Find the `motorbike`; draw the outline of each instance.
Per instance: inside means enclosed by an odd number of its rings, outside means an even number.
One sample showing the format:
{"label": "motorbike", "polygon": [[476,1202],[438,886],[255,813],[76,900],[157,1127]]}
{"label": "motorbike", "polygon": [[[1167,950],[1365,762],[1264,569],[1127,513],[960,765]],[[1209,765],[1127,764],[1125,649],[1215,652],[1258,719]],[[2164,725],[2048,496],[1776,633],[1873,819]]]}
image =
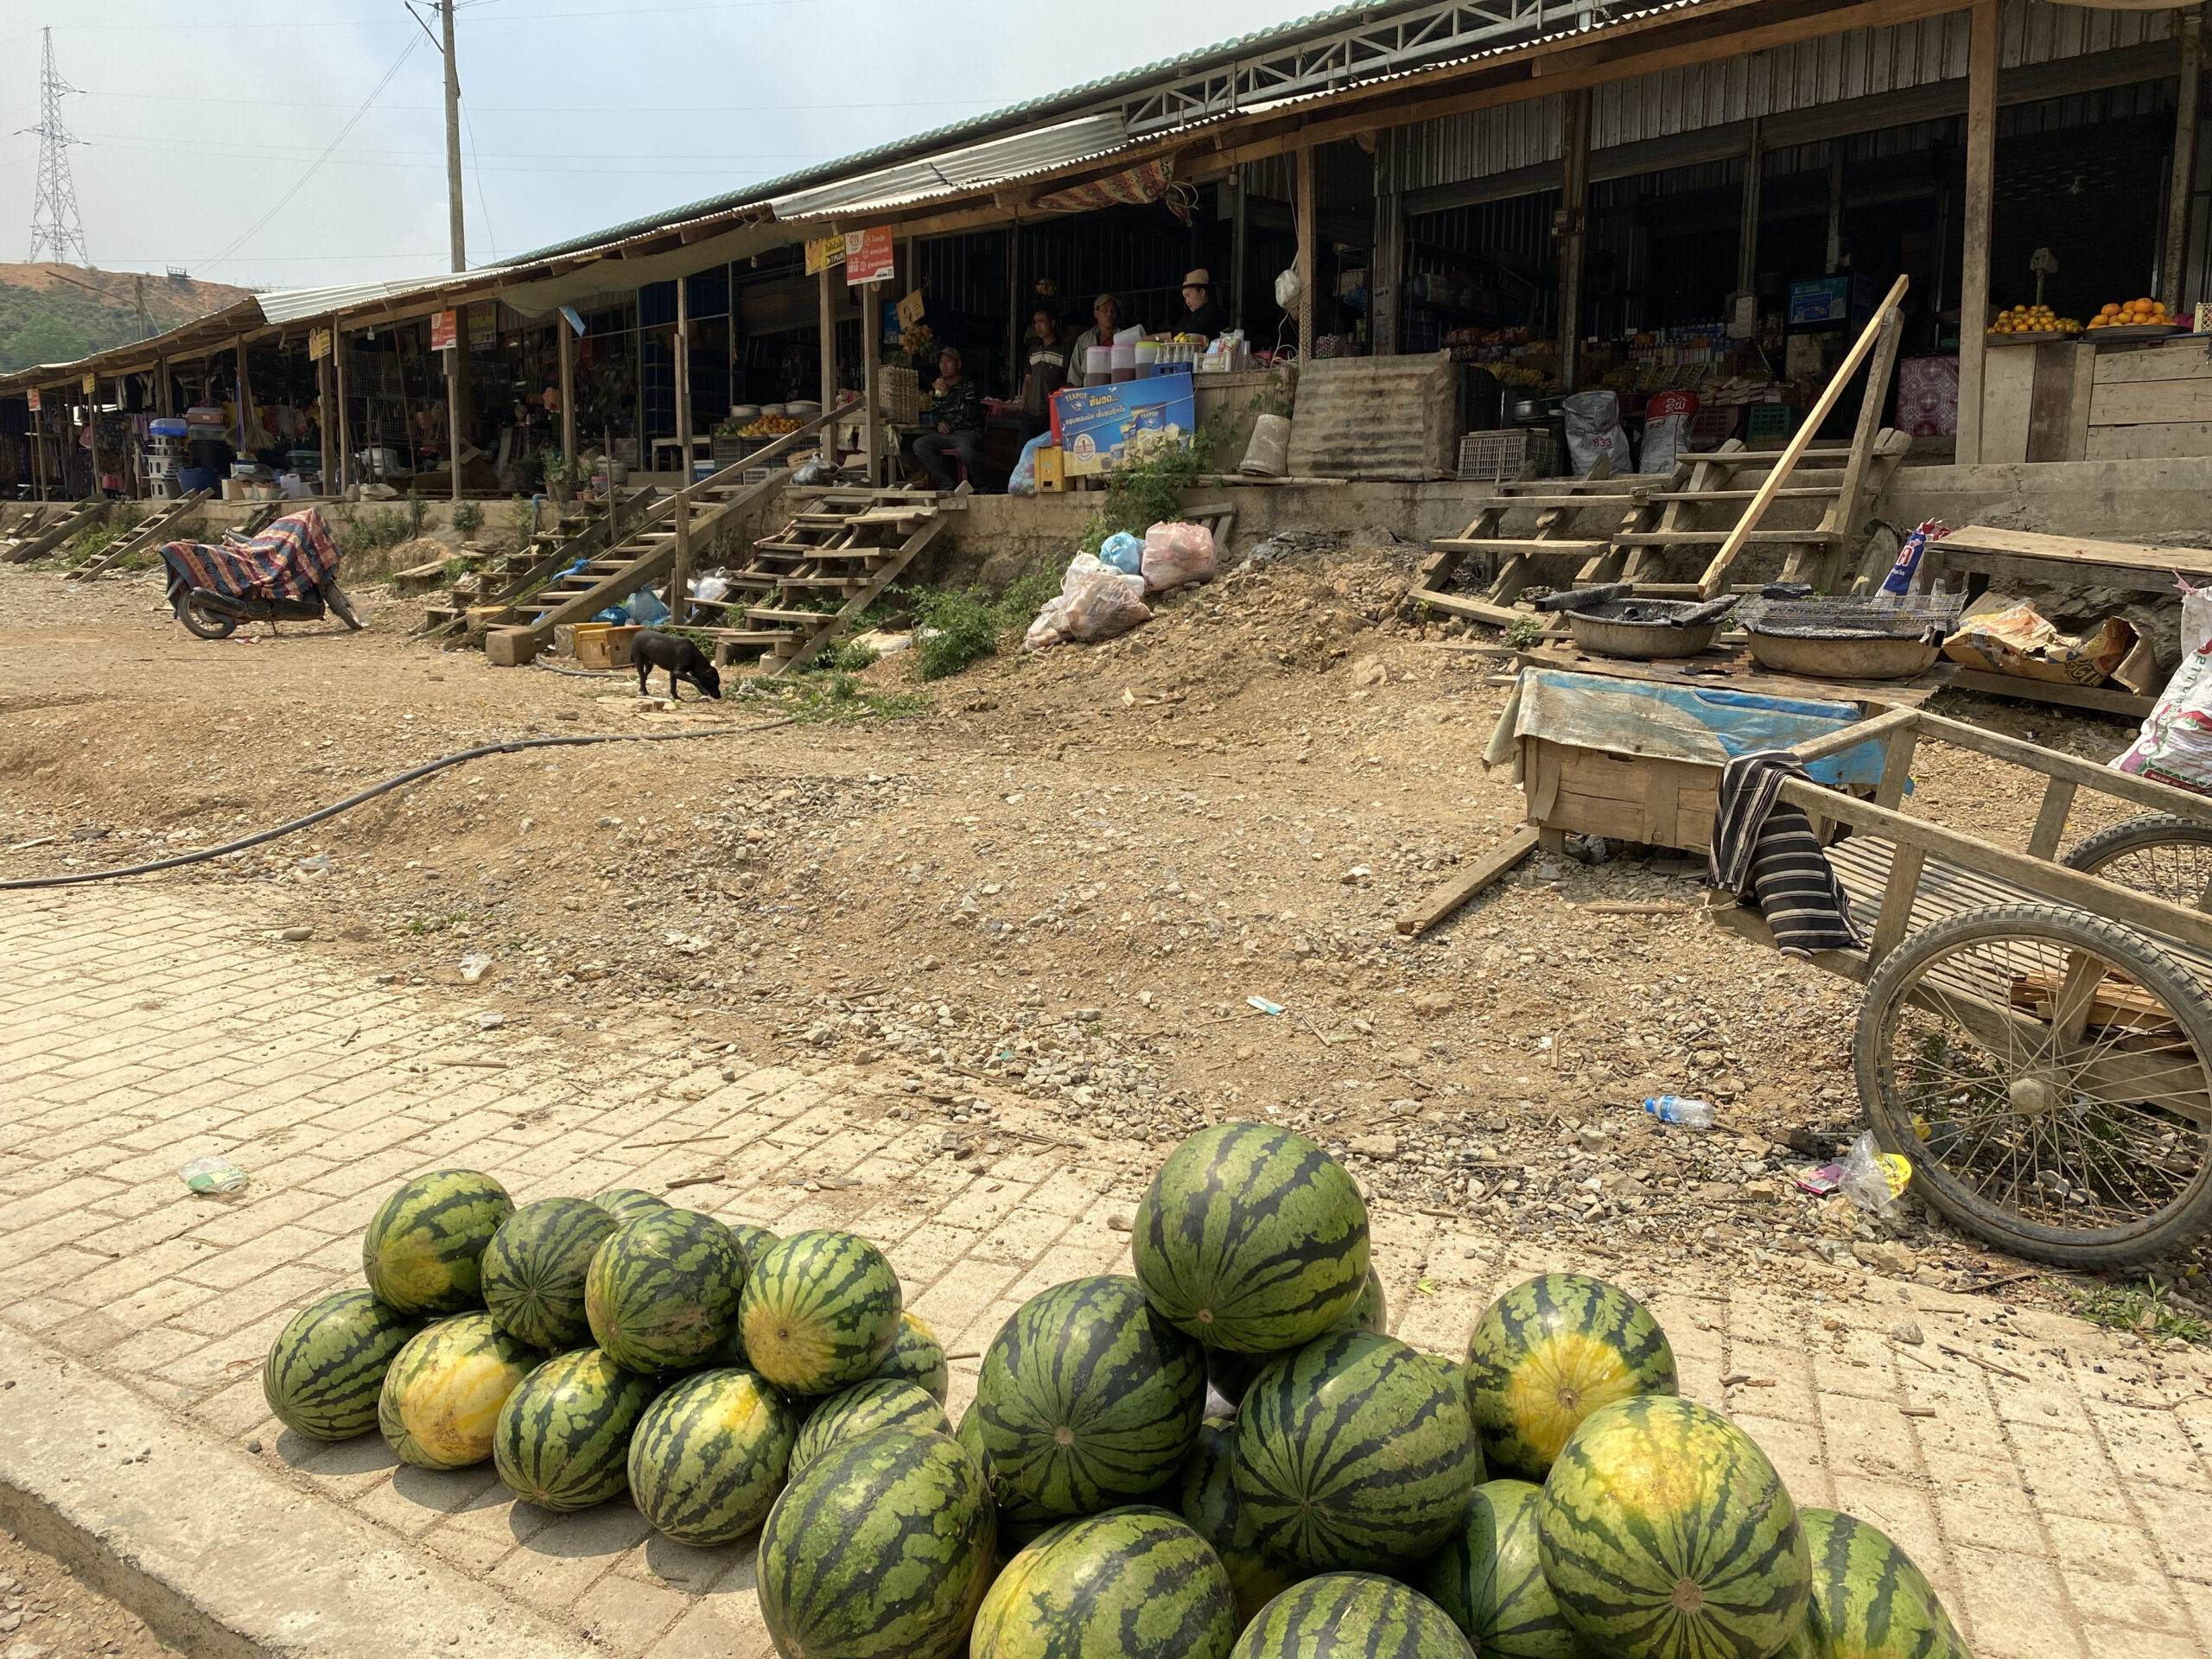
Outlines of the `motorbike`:
{"label": "motorbike", "polygon": [[353,632],[363,627],[336,579],[340,553],[317,510],[311,508],[272,523],[257,537],[227,536],[219,545],[172,542],[160,550],[168,574],[167,597],[178,620],[195,636],[213,641],[228,638],[241,621],[312,621],[333,613]]}

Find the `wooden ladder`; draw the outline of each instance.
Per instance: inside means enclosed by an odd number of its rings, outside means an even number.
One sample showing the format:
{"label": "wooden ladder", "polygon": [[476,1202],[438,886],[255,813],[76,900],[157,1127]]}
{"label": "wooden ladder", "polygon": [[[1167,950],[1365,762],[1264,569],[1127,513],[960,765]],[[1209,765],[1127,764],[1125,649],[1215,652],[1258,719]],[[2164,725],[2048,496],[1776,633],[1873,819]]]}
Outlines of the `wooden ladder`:
{"label": "wooden ladder", "polygon": [[43,529],[27,528],[21,538],[0,555],[7,563],[22,563],[41,557],[85,529],[89,528],[103,520],[111,504],[104,498],[96,497],[73,506],[63,505],[60,518],[46,523]]}
{"label": "wooden ladder", "polygon": [[[1412,597],[1433,609],[1503,627],[1528,614],[1510,608],[1523,590],[1544,573],[1538,561],[1572,558],[1577,562],[1573,579],[1580,584],[1613,581],[1622,556],[1611,533],[1603,538],[1575,534],[1581,514],[1594,511],[1611,513],[1616,524],[1633,528],[1648,521],[1651,496],[1678,480],[1675,476],[1612,475],[1610,457],[1601,459],[1590,474],[1581,479],[1541,479],[1530,467],[1477,502],[1477,515],[1459,537],[1433,540],[1433,556],[1424,564]],[[1499,561],[1489,586],[1480,599],[1443,590],[1470,554],[1495,555]],[[1511,538],[1500,533],[1506,514],[1517,511],[1537,514],[1533,534]]]}
{"label": "wooden ladder", "polygon": [[93,560],[67,573],[67,579],[73,581],[91,581],[134,555],[172,538],[168,533],[192,512],[210,499],[210,491],[194,491],[162,506],[133,531],[118,538],[105,552]]}

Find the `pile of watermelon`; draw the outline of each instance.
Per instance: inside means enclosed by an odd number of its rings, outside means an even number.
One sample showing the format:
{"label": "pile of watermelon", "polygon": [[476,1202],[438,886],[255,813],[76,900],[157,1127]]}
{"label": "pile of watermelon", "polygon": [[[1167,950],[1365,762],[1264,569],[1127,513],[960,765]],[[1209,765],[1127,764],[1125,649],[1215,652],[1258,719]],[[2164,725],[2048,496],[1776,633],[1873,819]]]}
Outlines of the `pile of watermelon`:
{"label": "pile of watermelon", "polygon": [[956,1428],[946,1415],[947,1360],[877,1247],[849,1232],[775,1236],[623,1190],[516,1206],[488,1176],[450,1170],[409,1182],[385,1201],[364,1236],[365,1290],[342,1291],[302,1311],[276,1338],[264,1372],[270,1407],[296,1433],[331,1440],[379,1429],[400,1459],[435,1469],[491,1460],[518,1498],[557,1511],[627,1497],[674,1541],[709,1547],[757,1535],[761,1615],[785,1659],[1967,1659],[1967,1650],[1924,1576],[1889,1538],[1846,1515],[1797,1509],[1759,1447],[1723,1416],[1678,1396],[1673,1351],[1649,1311],[1612,1285],[1554,1274],[1513,1287],[1481,1316],[1457,1365],[1390,1338],[1363,1197],[1346,1171],[1309,1140],[1266,1125],[1224,1124],[1194,1134],[1167,1157],[1134,1220],[1134,1275],[1098,1275],[1046,1288],[1014,1312],[984,1352],[974,1400]]}

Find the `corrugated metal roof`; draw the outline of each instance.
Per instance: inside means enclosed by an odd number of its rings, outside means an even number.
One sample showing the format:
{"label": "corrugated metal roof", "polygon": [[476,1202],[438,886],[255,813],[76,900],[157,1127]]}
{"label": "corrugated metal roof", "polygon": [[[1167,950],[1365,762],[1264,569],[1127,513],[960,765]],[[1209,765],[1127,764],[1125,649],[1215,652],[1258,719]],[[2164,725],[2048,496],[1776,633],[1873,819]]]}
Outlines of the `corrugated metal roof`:
{"label": "corrugated metal roof", "polygon": [[773,197],[766,203],[780,221],[819,218],[836,212],[873,210],[911,203],[963,190],[986,187],[1111,152],[1128,141],[1125,123],[1117,113],[1086,117],[884,168],[813,189]]}
{"label": "corrugated metal roof", "polygon": [[463,273],[446,272],[435,276],[268,292],[258,296],[264,315],[272,325],[326,316],[365,304],[410,297],[444,287],[475,283],[512,267],[512,261],[495,266],[480,267]]}

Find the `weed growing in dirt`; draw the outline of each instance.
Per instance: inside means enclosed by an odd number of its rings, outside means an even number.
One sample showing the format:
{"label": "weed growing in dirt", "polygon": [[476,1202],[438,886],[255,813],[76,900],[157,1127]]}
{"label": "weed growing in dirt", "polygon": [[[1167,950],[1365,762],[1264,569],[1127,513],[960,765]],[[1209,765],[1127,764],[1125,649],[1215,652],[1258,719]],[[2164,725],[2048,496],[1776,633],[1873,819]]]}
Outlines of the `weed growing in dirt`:
{"label": "weed growing in dirt", "polygon": [[476,502],[465,500],[455,505],[452,510],[451,521],[453,527],[465,537],[473,536],[483,527],[486,516],[483,507]]}
{"label": "weed growing in dirt", "polygon": [[2147,1278],[2139,1284],[2098,1286],[2086,1291],[2075,1291],[2077,1313],[2090,1322],[2110,1329],[2129,1331],[2146,1338],[2163,1339],[2177,1338],[2193,1344],[2212,1343],[2212,1323],[2182,1313],[2168,1299],[2167,1288]]}
{"label": "weed growing in dirt", "polygon": [[1503,642],[1517,650],[1529,650],[1535,646],[1543,632],[1545,625],[1542,620],[1533,615],[1515,618],[1503,630]]}
{"label": "weed growing in dirt", "polygon": [[1124,531],[1141,537],[1153,524],[1180,518],[1180,493],[1194,486],[1198,476],[1211,469],[1216,435],[1210,424],[1195,432],[1188,447],[1164,445],[1139,459],[1130,460],[1109,474],[1106,505],[1086,525],[1079,539],[1078,551],[1096,556],[1109,537]]}
{"label": "weed growing in dirt", "polygon": [[374,508],[364,510],[351,504],[338,510],[339,540],[344,550],[364,554],[397,545],[411,538],[408,516],[397,508]]}
{"label": "weed growing in dirt", "polygon": [[410,538],[420,538],[426,521],[429,509],[428,503],[411,487],[405,497],[405,512]]}
{"label": "weed growing in dirt", "polygon": [[909,719],[930,714],[933,706],[928,696],[912,693],[881,693],[868,690],[853,676],[830,670],[804,673],[789,680],[746,679],[725,692],[726,699],[747,703],[789,716],[801,723],[849,723],[872,718]]}
{"label": "weed growing in dirt", "polygon": [[57,556],[61,563],[74,568],[103,556],[114,544],[135,531],[141,518],[137,508],[120,504],[111,507],[102,521],[80,531],[62,545]]}
{"label": "weed growing in dirt", "polygon": [[880,654],[874,648],[850,640],[842,640],[835,645],[818,659],[826,669],[845,674],[855,674],[863,671],[880,659]]}
{"label": "weed growing in dirt", "polygon": [[420,935],[437,933],[467,924],[471,918],[467,912],[450,912],[443,917],[418,917],[407,923],[407,930],[410,934]]}
{"label": "weed growing in dirt", "polygon": [[532,499],[518,494],[511,499],[507,507],[509,527],[520,537],[525,540],[537,532],[537,506]]}
{"label": "weed growing in dirt", "polygon": [[995,599],[981,587],[936,591],[919,594],[915,607],[918,622],[913,649],[920,677],[927,681],[951,675],[995,652],[1007,632],[1026,628],[1044,603],[1060,591],[1061,575],[1049,563],[1025,573]]}

